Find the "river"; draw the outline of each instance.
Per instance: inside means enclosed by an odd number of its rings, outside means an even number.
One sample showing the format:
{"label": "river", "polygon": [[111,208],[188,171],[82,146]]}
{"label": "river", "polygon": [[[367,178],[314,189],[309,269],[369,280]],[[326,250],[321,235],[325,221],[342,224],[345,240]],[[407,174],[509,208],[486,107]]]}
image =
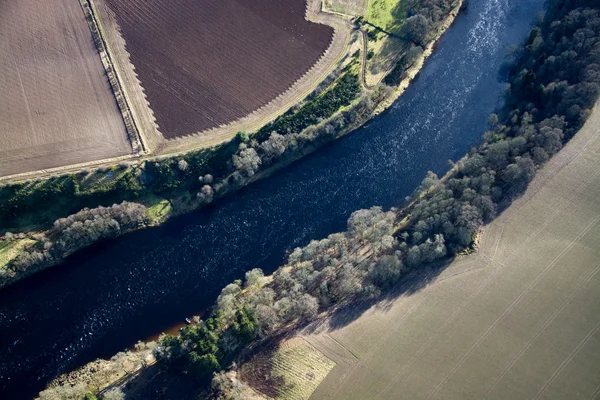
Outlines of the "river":
{"label": "river", "polygon": [[343,229],[350,212],[375,205],[386,208],[401,205],[429,170],[442,174],[449,168],[448,160],[457,160],[479,141],[486,128],[488,115],[501,104],[507,47],[524,39],[534,17],[543,7],[543,0],[470,0],[468,8],[442,38],[418,77],[391,109],[353,133],[328,145],[270,177],[197,212],[175,218],[162,226],[132,233],[118,239],[103,242],[78,253],[60,265],[21,282],[0,292],[0,399],[30,399],[56,375],[99,357],[108,357],[136,342],[168,327],[212,304],[223,286],[257,266],[270,273],[283,261],[287,251]]}

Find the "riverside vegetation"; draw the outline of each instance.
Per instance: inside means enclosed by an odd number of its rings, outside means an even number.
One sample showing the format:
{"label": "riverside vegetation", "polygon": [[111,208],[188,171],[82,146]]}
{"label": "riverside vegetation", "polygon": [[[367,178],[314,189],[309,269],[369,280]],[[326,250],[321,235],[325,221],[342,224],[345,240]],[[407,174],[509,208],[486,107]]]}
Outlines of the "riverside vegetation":
{"label": "riverside vegetation", "polygon": [[[354,55],[346,65],[337,69],[303,102],[253,134],[240,132],[234,140],[212,148],[199,150],[171,157],[144,161],[138,164],[121,164],[113,167],[39,180],[3,185],[0,189],[0,224],[5,232],[16,232],[4,236],[4,242],[0,246],[0,288],[42,269],[58,263],[76,250],[92,243],[91,237],[98,240],[150,225],[159,224],[172,215],[186,212],[210,203],[295,160],[336,138],[355,129],[370,119],[377,106],[395,94],[388,85],[380,85],[371,90],[362,87],[358,75],[359,67],[358,55]],[[56,235],[54,231],[40,232],[58,220],[86,208],[106,207],[123,201],[139,203],[146,215],[133,225],[97,234],[98,225],[90,223],[95,217],[93,211],[86,212],[82,227],[91,229],[86,240],[77,240],[78,247],[70,246],[67,252],[54,246]],[[425,2],[415,2],[415,10],[420,11],[432,8],[440,11],[424,17],[428,22],[417,34],[408,22],[421,14],[408,18],[405,33],[408,41],[431,42],[443,15],[448,16],[457,0],[434,0]]]}
{"label": "riverside vegetation", "polygon": [[[430,173],[415,192],[412,201],[405,209],[385,211],[378,207],[354,212],[348,220],[347,230],[293,251],[286,263],[269,278],[258,269],[247,272],[244,282],[236,281],[223,289],[210,316],[185,328],[179,336],[164,335],[153,352],[161,368],[173,368],[184,371],[196,382],[207,382],[212,379],[211,396],[220,399],[240,399],[246,387],[232,372],[219,372],[230,367],[244,351],[272,338],[284,330],[291,329],[315,318],[319,313],[360,300],[376,298],[395,284],[405,275],[434,261],[458,254],[473,247],[478,230],[514,198],[523,192],[539,168],[563,146],[582,126],[598,98],[600,87],[600,3],[596,0],[550,0],[544,17],[531,31],[522,48],[515,52],[515,62],[510,72],[504,106],[489,118],[489,131],[485,133],[483,142],[457,163],[442,180]],[[59,387],[43,392],[42,399],[50,396],[73,387]],[[83,385],[80,394],[91,389]]]}

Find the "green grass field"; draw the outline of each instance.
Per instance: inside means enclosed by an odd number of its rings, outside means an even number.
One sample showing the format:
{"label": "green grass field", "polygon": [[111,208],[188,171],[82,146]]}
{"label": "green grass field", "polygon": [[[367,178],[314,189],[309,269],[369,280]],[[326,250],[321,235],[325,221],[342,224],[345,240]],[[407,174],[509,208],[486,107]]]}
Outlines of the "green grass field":
{"label": "green grass field", "polygon": [[167,220],[173,213],[173,209],[171,203],[167,200],[157,196],[149,195],[142,199],[143,204],[145,204],[148,208],[148,216],[151,225],[157,225]]}
{"label": "green grass field", "polygon": [[540,399],[597,399],[600,394],[600,218],[600,112],[596,111],[585,126],[565,148],[540,171],[523,197],[517,200],[482,233],[479,253],[457,259],[431,282],[413,294],[405,294],[381,303],[335,329],[326,324],[304,338],[337,363],[310,399]]}
{"label": "green grass field", "polygon": [[365,20],[374,25],[382,29],[395,34],[400,34],[401,29],[407,15],[408,9],[407,0],[370,0]]}
{"label": "green grass field", "polygon": [[24,239],[16,239],[12,241],[0,241],[0,268],[4,266],[14,259],[25,246],[34,242],[35,241],[24,237]]}
{"label": "green grass field", "polygon": [[[394,66],[398,60],[406,50],[408,43],[396,36],[392,36],[380,31],[373,27],[366,24],[362,28],[369,33],[368,44],[368,49],[372,52],[373,56],[369,59],[366,79],[368,85],[375,85],[380,82],[385,76]],[[368,10],[365,19],[368,23],[392,34],[401,34],[402,27],[407,16],[408,4],[408,0],[371,0],[368,6]]]}

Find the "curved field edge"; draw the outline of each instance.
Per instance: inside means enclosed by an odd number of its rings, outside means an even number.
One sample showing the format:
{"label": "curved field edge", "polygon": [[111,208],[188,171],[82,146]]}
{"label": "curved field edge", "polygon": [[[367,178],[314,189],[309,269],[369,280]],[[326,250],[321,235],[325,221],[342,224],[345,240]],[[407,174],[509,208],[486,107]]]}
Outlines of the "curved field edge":
{"label": "curved field edge", "polygon": [[[326,320],[313,332],[300,333],[301,337],[336,361],[337,365],[311,398],[358,398],[366,393],[379,398],[389,398],[408,393],[415,399],[437,396],[450,399],[464,398],[460,390],[462,380],[470,376],[472,398],[561,398],[568,394],[591,399],[600,387],[600,379],[597,347],[600,320],[594,311],[600,302],[597,289],[600,282],[600,253],[591,246],[599,240],[600,228],[598,201],[600,178],[597,166],[600,161],[600,107],[597,106],[584,127],[536,176],[525,193],[482,231],[478,253],[458,258],[418,293],[397,297],[371,308],[349,324],[339,329],[332,328]],[[546,350],[552,342],[552,351]],[[517,377],[530,376],[529,380]]]}
{"label": "curved field edge", "polygon": [[[433,40],[421,57],[407,71],[407,75],[392,92],[386,92],[385,97],[377,102],[375,110],[371,113],[362,118],[358,118],[355,122],[346,126],[339,132],[323,141],[308,144],[294,155],[282,160],[276,160],[272,165],[262,169],[238,187],[231,186],[215,195],[215,199],[230,195],[248,184],[267,177],[307,155],[315,151],[327,143],[350,133],[364,125],[372,118],[391,106],[395,100],[399,98],[423,66],[425,60],[432,52],[435,44],[458,15],[458,11],[463,4],[463,0],[458,0],[457,5],[451,12],[440,28],[436,32]],[[176,199],[166,199],[154,194],[135,200],[148,207],[148,223],[127,231],[129,232],[151,226],[160,225],[173,216],[181,215],[203,206],[197,203],[188,206]],[[125,168],[127,172],[137,168],[146,160],[158,160],[153,157],[147,156],[132,160],[125,158],[98,163],[93,166],[102,171],[110,171],[115,168]],[[58,260],[40,268],[36,268],[19,271],[15,274],[10,273],[10,278],[0,284],[1,289],[42,270],[46,269],[59,263]],[[61,174],[88,170],[90,164],[83,164],[71,169],[67,167],[60,169]],[[33,238],[38,234],[43,234],[48,231],[37,228],[30,231],[26,234],[18,234],[22,238]],[[161,160],[178,159],[192,150],[188,150],[172,155],[160,156]],[[341,115],[347,107],[344,107],[317,126],[323,125]],[[0,266],[0,271],[9,271],[10,260]],[[311,0],[313,11],[319,9],[320,1]],[[57,175],[55,171],[44,171],[45,177],[51,178]],[[216,151],[229,142],[213,147]],[[375,91],[364,90],[365,93],[375,94]],[[124,161],[119,166],[115,166],[116,161]],[[106,12],[106,10],[98,9],[94,12]],[[131,106],[134,115],[136,107]],[[123,87],[127,92],[127,83]],[[238,140],[234,136],[230,141]],[[315,126],[310,126],[306,129],[314,128]],[[213,151],[209,147],[206,151]],[[101,27],[102,33],[106,30]],[[21,176],[19,180],[26,179]],[[135,76],[135,82],[139,82]],[[4,179],[0,179],[1,184]]]}
{"label": "curved field edge", "polygon": [[349,20],[335,17],[320,11],[320,0],[307,0],[306,19],[311,22],[331,26],[334,30],[332,38],[328,47],[315,64],[289,87],[270,102],[246,116],[230,123],[214,128],[182,137],[168,140],[161,145],[160,154],[169,154],[188,151],[199,147],[214,146],[232,139],[239,131],[250,132],[256,131],[285,113],[295,105],[300,103],[315,90],[324,79],[347,60],[352,36],[352,25]]}
{"label": "curved field edge", "polygon": [[87,0],[98,15],[98,21],[102,28],[101,32],[107,42],[117,74],[123,82],[125,96],[133,112],[133,116],[137,123],[151,153],[165,155],[218,145],[231,139],[240,131],[250,131],[255,130],[273,120],[310,94],[346,55],[352,27],[348,21],[324,15],[313,5],[319,1],[311,0],[307,2],[306,19],[312,22],[328,25],[334,28],[334,33],[330,44],[325,52],[311,68],[288,89],[264,106],[241,119],[219,127],[173,139],[165,139],[159,130],[155,116],[135,67],[130,61],[131,57],[126,48],[126,43],[114,16],[103,0]]}
{"label": "curved field edge", "polygon": [[126,49],[126,44],[115,18],[103,0],[80,0],[103,64],[117,100],[132,144],[136,150],[133,155],[89,162],[1,177],[0,182],[16,182],[30,179],[43,178],[66,173],[75,173],[85,169],[106,167],[121,162],[138,162],[158,156],[174,156],[196,150],[214,147],[232,140],[239,131],[253,132],[273,121],[294,106],[300,103],[318,87],[320,83],[347,59],[351,36],[352,26],[348,18],[340,18],[320,11],[320,0],[307,0],[306,19],[315,23],[328,25],[335,29],[329,47],[314,65],[288,89],[264,106],[241,119],[219,127],[174,139],[166,140],[159,131],[155,116],[134,66],[130,61],[130,55]]}

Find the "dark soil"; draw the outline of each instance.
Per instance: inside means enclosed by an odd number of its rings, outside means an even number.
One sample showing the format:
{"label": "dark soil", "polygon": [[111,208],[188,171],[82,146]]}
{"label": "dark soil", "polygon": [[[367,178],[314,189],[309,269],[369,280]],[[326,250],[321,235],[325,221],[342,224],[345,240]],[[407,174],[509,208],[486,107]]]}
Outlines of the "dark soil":
{"label": "dark soil", "polygon": [[106,0],[122,30],[131,58],[155,115],[161,133],[168,139],[184,136],[232,122],[260,108],[285,91],[315,64],[328,47],[332,39],[333,29],[328,26],[308,22],[305,18],[306,0]]}

